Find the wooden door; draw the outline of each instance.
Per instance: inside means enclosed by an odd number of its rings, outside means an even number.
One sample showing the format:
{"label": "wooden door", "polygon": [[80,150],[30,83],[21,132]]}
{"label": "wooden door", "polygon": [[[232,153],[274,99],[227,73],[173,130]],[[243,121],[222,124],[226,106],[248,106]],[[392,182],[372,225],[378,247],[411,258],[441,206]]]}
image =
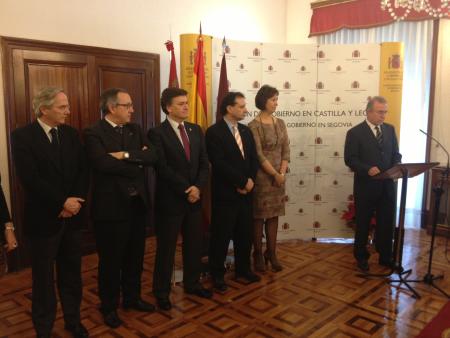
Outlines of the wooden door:
{"label": "wooden door", "polygon": [[[106,88],[121,87],[130,92],[135,108],[133,120],[147,130],[160,120],[159,111],[159,55],[82,46],[28,40],[9,38],[1,38],[6,112],[12,212],[14,222],[17,229],[17,237],[21,244],[17,252],[9,263],[12,270],[29,265],[28,249],[22,233],[23,211],[23,192],[15,172],[11,154],[11,149],[9,140],[11,131],[32,122],[35,118],[32,108],[32,98],[41,88],[48,85],[62,87],[68,95],[71,113],[67,122],[81,133],[81,131],[101,118],[98,105],[100,93]],[[92,227],[87,215],[83,229],[83,253],[89,253],[95,249]],[[88,198],[87,209],[90,204]]]}

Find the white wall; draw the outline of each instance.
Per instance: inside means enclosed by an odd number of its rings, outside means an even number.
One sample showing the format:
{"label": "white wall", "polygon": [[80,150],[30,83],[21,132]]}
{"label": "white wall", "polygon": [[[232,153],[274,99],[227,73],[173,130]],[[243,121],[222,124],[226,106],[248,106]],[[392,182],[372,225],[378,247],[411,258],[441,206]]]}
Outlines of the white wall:
{"label": "white wall", "polygon": [[286,43],[291,44],[316,44],[316,38],[308,38],[310,27],[310,20],[312,15],[311,4],[312,0],[286,0]]}
{"label": "white wall", "polygon": [[[121,0],[79,0],[75,1],[59,0],[0,0],[0,35],[14,37],[138,51],[156,53],[160,54],[161,68],[161,90],[167,85],[169,64],[169,55],[163,43],[172,36],[177,54],[179,50],[179,35],[183,33],[197,33],[201,20],[204,34],[238,40],[287,43],[287,29],[292,26],[295,32],[289,35],[292,43],[303,43],[309,32],[310,9],[308,0],[195,0],[186,1],[180,0]],[[9,201],[8,163],[7,157],[3,84],[0,76],[0,168],[3,188]],[[294,11],[308,11],[298,15],[304,22],[291,25],[287,22],[293,19]]]}

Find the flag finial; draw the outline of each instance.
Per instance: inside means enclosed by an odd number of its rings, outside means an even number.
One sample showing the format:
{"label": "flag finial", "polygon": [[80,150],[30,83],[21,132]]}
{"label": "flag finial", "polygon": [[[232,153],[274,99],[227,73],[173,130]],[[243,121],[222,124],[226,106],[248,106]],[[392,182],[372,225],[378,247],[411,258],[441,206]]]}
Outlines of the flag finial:
{"label": "flag finial", "polygon": [[224,54],[227,46],[226,43],[225,35],[222,42],[222,47]]}

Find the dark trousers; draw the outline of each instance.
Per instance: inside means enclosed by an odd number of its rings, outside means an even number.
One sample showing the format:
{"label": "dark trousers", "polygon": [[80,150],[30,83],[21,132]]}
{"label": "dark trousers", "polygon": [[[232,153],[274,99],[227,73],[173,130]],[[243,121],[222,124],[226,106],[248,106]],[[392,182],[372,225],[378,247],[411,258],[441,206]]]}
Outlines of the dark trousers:
{"label": "dark trousers", "polygon": [[210,271],[213,277],[223,277],[225,272],[224,262],[227,254],[230,241],[232,239],[234,244],[235,270],[237,274],[242,273],[247,273],[250,269],[250,255],[252,242],[251,238],[253,230],[252,215],[252,207],[249,200],[241,199],[242,203],[231,205],[212,205],[212,215],[211,234],[209,248],[209,263]]}
{"label": "dark trousers", "polygon": [[134,197],[132,202],[129,219],[125,221],[94,221],[94,227],[98,254],[99,258],[98,271],[98,285],[99,295],[101,302],[101,312],[105,314],[117,309],[120,297],[120,291],[122,291],[123,303],[132,303],[140,298],[141,290],[141,277],[143,269],[143,263],[145,248],[145,210],[142,200],[138,197]]}
{"label": "dark trousers", "polygon": [[396,200],[396,191],[394,182],[391,180],[370,180],[358,185],[356,183],[354,188],[355,194],[356,228],[354,246],[354,255],[357,260],[370,258],[367,249],[367,245],[370,221],[372,217],[376,216],[375,237],[375,245],[381,259],[388,260],[392,258],[392,248],[393,232],[395,220]]}
{"label": "dark trousers", "polygon": [[183,267],[183,283],[185,289],[190,289],[197,286],[201,270],[202,228],[201,229],[202,216],[200,208],[199,210],[187,210],[183,214],[177,215],[159,215],[156,228],[157,244],[157,248],[155,260],[155,268],[153,276],[153,292],[156,298],[167,298],[171,290],[171,279],[173,270],[177,239],[180,229],[183,239],[182,245]]}
{"label": "dark trousers", "polygon": [[32,320],[36,331],[38,335],[50,336],[56,315],[57,303],[55,292],[54,267],[56,260],[56,282],[66,325],[74,325],[80,323],[80,307],[82,295],[81,266],[81,230],[72,228],[63,222],[60,231],[56,234],[50,237],[34,237],[29,239],[32,262]]}

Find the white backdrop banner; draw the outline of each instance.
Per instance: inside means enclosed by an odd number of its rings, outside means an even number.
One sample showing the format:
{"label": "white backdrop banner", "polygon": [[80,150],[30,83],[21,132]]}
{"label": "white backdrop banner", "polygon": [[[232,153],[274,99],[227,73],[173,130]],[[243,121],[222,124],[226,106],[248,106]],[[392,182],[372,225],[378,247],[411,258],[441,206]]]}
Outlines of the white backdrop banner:
{"label": "white backdrop banner", "polygon": [[[301,45],[265,44],[253,42],[227,41],[226,58],[230,91],[241,91],[246,97],[249,114],[243,122],[248,124],[258,113],[254,103],[254,98],[259,88],[265,83],[277,88],[280,92],[276,116],[286,122],[290,139],[291,155],[290,169],[287,178],[287,197],[286,216],[280,218],[279,239],[298,239],[352,237],[353,232],[340,217],[353,197],[352,192],[353,175],[344,164],[343,156],[346,131],[365,119],[365,108],[368,97],[377,95],[379,91],[380,46],[376,44],[358,45]],[[212,82],[213,112],[215,112],[222,54],[222,39],[212,39]]]}

